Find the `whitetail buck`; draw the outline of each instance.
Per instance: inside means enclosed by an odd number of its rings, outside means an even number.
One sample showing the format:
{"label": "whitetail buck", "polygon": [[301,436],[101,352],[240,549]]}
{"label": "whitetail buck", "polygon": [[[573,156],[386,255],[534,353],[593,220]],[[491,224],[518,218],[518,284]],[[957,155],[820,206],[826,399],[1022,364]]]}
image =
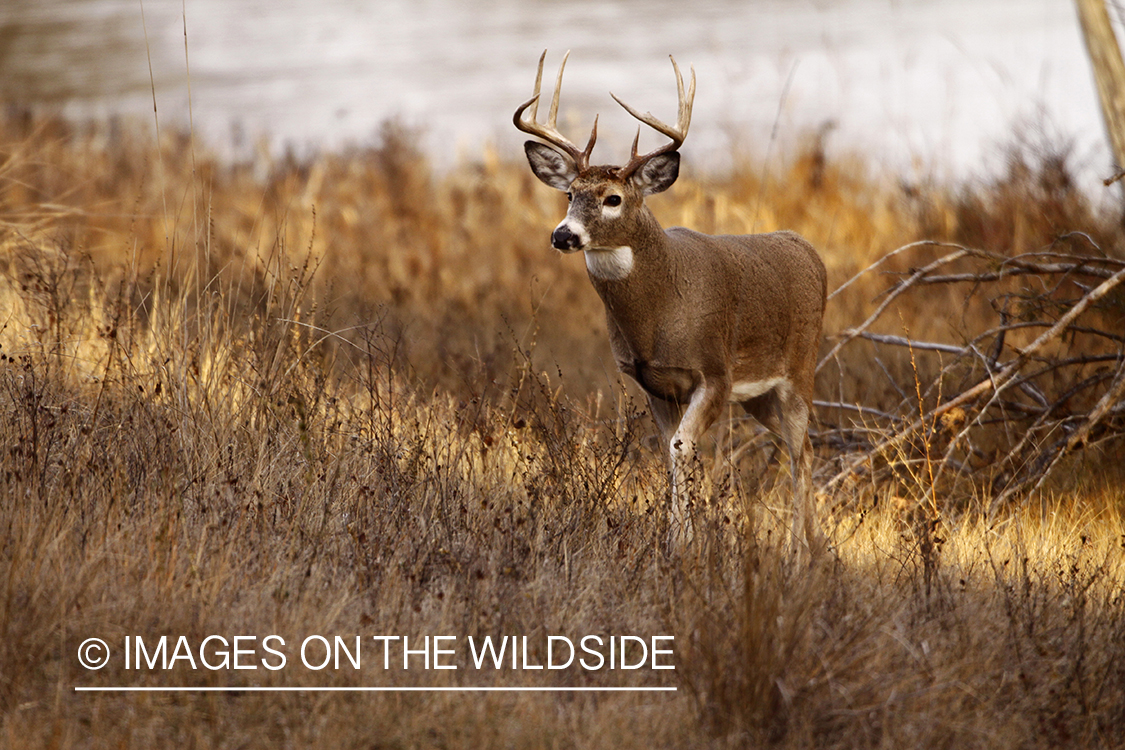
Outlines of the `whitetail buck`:
{"label": "whitetail buck", "polygon": [[557,111],[566,56],[560,67],[546,124],[536,121],[545,53],[540,59],[533,97],[515,111],[514,126],[550,145],[528,140],[524,147],[533,172],[545,184],[568,194],[569,212],[551,235],[552,246],[565,253],[583,251],[590,280],[605,305],[610,340],[617,367],[642,386],[668,449],[671,475],[673,533],[682,539],[692,537],[688,485],[693,474],[696,444],[730,402],[736,402],[787,444],[793,474],[793,547],[820,546],[821,538],[811,488],[811,447],[807,432],[826,295],[826,272],[813,246],[793,232],[713,236],[678,227],[664,231],[643,201],[645,197],[668,189],[678,177],[681,147],[687,135],[695,92],[695,73],[685,97],[683,78],[673,58],[679,101],[677,124],[673,129],[650,114],[642,115],[611,94],[630,115],[669,138],[670,142],[642,156],[637,153],[640,129],[625,166],[591,166],[589,160],[597,137],[597,118],[585,149],[580,150],[557,130]]}

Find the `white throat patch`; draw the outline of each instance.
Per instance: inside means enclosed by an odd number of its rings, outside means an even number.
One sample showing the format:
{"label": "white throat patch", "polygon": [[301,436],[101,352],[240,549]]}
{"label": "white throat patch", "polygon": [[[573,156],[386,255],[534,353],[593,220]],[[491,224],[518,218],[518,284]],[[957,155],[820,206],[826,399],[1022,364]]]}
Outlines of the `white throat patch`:
{"label": "white throat patch", "polygon": [[596,278],[603,280],[621,280],[627,277],[632,271],[634,259],[632,247],[628,246],[620,246],[613,248],[590,248],[585,251],[586,266],[590,274]]}

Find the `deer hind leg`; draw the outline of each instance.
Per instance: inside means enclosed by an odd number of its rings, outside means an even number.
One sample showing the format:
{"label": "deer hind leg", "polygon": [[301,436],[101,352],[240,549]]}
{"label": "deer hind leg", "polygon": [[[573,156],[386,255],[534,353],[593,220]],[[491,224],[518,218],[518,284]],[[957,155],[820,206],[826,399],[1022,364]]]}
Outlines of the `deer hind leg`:
{"label": "deer hind leg", "polygon": [[793,479],[793,520],[791,540],[794,550],[806,549],[815,555],[826,545],[817,517],[812,487],[812,447],[808,433],[809,405],[803,398],[791,391],[778,393],[780,435],[787,446],[791,461],[791,471]]}
{"label": "deer hind leg", "polygon": [[808,433],[809,405],[789,388],[783,386],[761,396],[743,403],[743,408],[768,429],[782,439],[789,453],[792,481],[793,516],[791,530],[791,544],[795,551],[806,549],[815,551],[823,547],[823,540],[816,514],[812,491],[812,449]]}

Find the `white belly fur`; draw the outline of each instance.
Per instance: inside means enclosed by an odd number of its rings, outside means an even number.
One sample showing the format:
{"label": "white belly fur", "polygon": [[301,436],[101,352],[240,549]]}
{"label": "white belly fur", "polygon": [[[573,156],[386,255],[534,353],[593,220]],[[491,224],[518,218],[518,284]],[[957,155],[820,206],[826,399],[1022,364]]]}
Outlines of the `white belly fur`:
{"label": "white belly fur", "polygon": [[763,395],[773,389],[778,387],[787,382],[782,376],[759,381],[745,381],[733,383],[730,399],[731,401],[740,402]]}

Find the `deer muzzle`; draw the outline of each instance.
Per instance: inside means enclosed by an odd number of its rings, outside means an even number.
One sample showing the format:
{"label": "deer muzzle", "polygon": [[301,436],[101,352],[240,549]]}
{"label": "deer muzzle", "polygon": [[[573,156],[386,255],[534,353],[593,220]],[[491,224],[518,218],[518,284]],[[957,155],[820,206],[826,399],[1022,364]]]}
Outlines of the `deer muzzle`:
{"label": "deer muzzle", "polygon": [[575,252],[577,250],[582,249],[586,242],[581,229],[577,232],[570,226],[569,222],[564,222],[557,227],[553,232],[551,236],[552,246],[556,249],[565,253]]}

